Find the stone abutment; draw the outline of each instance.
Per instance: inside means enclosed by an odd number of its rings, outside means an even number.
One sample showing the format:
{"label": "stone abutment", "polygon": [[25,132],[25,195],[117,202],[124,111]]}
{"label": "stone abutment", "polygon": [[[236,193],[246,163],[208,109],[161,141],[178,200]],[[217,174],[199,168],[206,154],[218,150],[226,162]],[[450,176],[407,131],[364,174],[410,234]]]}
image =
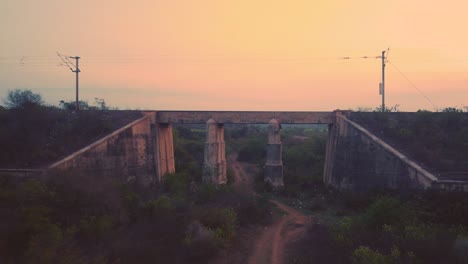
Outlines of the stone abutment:
{"label": "stone abutment", "polygon": [[168,174],[175,173],[175,163],[172,124],[206,124],[206,137],[204,153],[203,175],[202,180],[207,183],[223,184],[227,182],[227,168],[224,137],[224,124],[268,124],[268,140],[264,179],[274,187],[283,186],[282,146],[280,136],[281,124],[328,124],[328,131],[323,178],[325,183],[335,187],[355,190],[375,188],[433,188],[468,191],[468,182],[442,181],[420,166],[347,117],[352,113],[340,111],[330,112],[232,112],[210,111],[147,111],[143,117],[115,131],[109,135],[51,165],[48,169],[75,169],[102,174],[113,175],[117,174],[146,186],[158,183]]}

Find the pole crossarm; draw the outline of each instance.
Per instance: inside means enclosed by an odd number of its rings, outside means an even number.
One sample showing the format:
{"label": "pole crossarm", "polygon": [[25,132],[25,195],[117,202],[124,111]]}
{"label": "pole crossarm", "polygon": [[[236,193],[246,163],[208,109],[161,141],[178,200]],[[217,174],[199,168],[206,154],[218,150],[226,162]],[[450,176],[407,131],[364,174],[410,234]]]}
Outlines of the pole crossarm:
{"label": "pole crossarm", "polygon": [[[80,57],[78,56],[69,56],[71,57],[64,56],[60,54],[57,51],[57,55],[60,57],[66,67],[67,66],[72,72],[76,73],[76,99],[75,106],[76,111],[78,111],[80,110],[79,103],[79,74],[81,71],[79,68],[79,61]],[[69,60],[71,59],[75,59],[76,62],[74,63],[71,61]]]}

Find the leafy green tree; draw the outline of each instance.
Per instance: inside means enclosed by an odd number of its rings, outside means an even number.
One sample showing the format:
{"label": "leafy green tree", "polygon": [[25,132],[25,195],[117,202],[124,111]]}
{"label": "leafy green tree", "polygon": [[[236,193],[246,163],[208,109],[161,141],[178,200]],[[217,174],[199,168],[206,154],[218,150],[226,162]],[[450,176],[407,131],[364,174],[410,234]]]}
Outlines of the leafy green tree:
{"label": "leafy green tree", "polygon": [[44,104],[43,103],[41,95],[34,93],[33,92],[29,90],[15,89],[16,90],[11,90],[7,92],[7,97],[3,100],[6,107],[6,108],[11,109],[22,109],[36,106],[40,106]]}

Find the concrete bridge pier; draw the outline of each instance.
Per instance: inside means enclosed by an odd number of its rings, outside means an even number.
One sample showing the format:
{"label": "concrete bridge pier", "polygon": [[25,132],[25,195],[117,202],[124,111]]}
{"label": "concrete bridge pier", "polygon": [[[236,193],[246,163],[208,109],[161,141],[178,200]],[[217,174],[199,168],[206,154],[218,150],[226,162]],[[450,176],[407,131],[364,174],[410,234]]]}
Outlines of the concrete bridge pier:
{"label": "concrete bridge pier", "polygon": [[220,184],[227,184],[227,170],[225,150],[224,133],[224,124],[218,123],[214,119],[209,119],[206,124],[206,139],[204,153],[204,161],[202,181],[205,183]]}
{"label": "concrete bridge pier", "polygon": [[166,174],[170,174],[175,173],[174,149],[173,140],[172,125],[168,123],[158,123],[156,131],[156,147],[155,156],[156,164],[156,171],[158,182],[160,182]]}
{"label": "concrete bridge pier", "polygon": [[272,119],[269,123],[268,131],[268,135],[267,156],[266,160],[264,181],[272,185],[274,188],[283,186],[283,175],[282,152],[282,147],[280,135],[280,125],[276,119]]}

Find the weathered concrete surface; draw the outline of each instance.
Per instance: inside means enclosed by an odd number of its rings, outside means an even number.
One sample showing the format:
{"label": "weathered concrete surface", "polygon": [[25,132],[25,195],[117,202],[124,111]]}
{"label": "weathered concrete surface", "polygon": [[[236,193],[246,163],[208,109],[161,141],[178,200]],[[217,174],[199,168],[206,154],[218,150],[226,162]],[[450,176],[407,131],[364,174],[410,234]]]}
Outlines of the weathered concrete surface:
{"label": "weathered concrete surface", "polygon": [[468,192],[468,183],[467,181],[447,180],[439,180],[435,182],[434,182],[432,187],[436,189],[444,190],[449,191],[464,192]]}
{"label": "weathered concrete surface", "polygon": [[283,174],[282,151],[282,147],[280,133],[281,126],[276,119],[272,119],[269,123],[268,132],[268,137],[267,154],[264,175],[264,181],[270,184],[271,186],[276,188],[284,185],[283,180]]}
{"label": "weathered concrete surface", "polygon": [[0,177],[4,176],[8,176],[18,178],[31,178],[29,177],[35,178],[39,177],[45,174],[46,174],[47,170],[41,169],[0,169]]}
{"label": "weathered concrete surface", "polygon": [[275,119],[282,124],[328,124],[333,123],[335,114],[332,112],[284,112],[240,111],[156,111],[157,118],[158,122],[166,123],[189,124],[205,124],[210,119],[214,119],[217,123],[232,124],[268,124],[270,120]]}
{"label": "weathered concrete surface", "polygon": [[203,172],[202,179],[204,183],[223,184],[227,184],[227,168],[225,152],[224,131],[224,125],[219,123],[212,119],[209,119],[206,123],[206,139],[204,153],[204,157]]}
{"label": "weathered concrete surface", "polygon": [[175,162],[174,153],[173,136],[172,125],[170,124],[159,123],[154,125],[157,127],[156,136],[156,150],[155,154],[156,166],[156,175],[158,182],[162,180],[165,175],[175,173]]}
{"label": "weathered concrete surface", "polygon": [[338,112],[336,118],[335,124],[330,126],[325,167],[324,179],[327,184],[340,188],[358,190],[363,190],[378,187],[398,189],[430,188],[438,181],[437,177],[425,170],[402,154],[362,127],[351,121],[343,114]]}
{"label": "weathered concrete surface", "polygon": [[[347,113],[339,111],[331,112],[242,112],[178,111],[150,111],[145,113],[146,116],[135,121],[90,145],[51,165],[48,169],[74,169],[83,170],[94,174],[117,175],[146,186],[161,181],[165,174],[175,173],[175,162],[172,129],[171,123],[203,123],[207,121],[207,138],[205,146],[203,181],[218,184],[226,184],[226,162],[223,123],[250,123],[257,124],[270,123],[269,142],[267,149],[267,160],[265,168],[265,180],[271,182],[273,186],[281,186],[283,182],[283,175],[280,134],[279,133],[280,123],[291,124],[329,124],[329,136],[327,140],[324,174],[324,183],[337,187],[357,190],[381,187],[398,189],[413,188],[433,188],[454,191],[468,191],[468,181],[438,179],[434,174],[424,169],[359,125],[346,117]],[[14,175],[30,175],[34,172],[20,170],[13,172],[3,172]]]}
{"label": "weathered concrete surface", "polygon": [[140,185],[148,186],[154,182],[154,162],[151,125],[151,116],[145,116],[129,124],[107,136],[80,150],[57,162],[49,166],[49,169],[74,169],[96,174],[125,177],[128,181],[133,181]]}

